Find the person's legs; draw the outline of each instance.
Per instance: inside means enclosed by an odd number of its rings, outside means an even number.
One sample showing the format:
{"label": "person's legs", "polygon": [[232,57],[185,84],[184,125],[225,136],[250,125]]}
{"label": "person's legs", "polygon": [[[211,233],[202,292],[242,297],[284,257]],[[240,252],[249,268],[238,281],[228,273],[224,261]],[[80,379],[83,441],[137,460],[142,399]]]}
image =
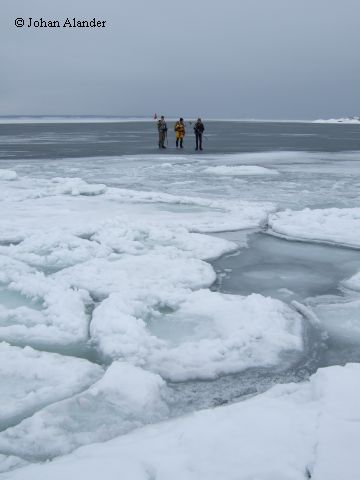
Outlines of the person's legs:
{"label": "person's legs", "polygon": [[203,150],[202,145],[202,135],[200,132],[199,137],[199,142],[200,150]]}
{"label": "person's legs", "polygon": [[161,133],[160,131],[159,138],[159,148],[164,148],[165,134],[163,131]]}
{"label": "person's legs", "polygon": [[180,139],[180,148],[183,148],[183,136],[181,136]]}
{"label": "person's legs", "polygon": [[195,133],[196,143],[196,150],[198,150],[199,146],[199,134],[197,133]]}
{"label": "person's legs", "polygon": [[166,133],[164,130],[162,137],[162,147],[163,149],[167,148],[165,146],[166,135]]}

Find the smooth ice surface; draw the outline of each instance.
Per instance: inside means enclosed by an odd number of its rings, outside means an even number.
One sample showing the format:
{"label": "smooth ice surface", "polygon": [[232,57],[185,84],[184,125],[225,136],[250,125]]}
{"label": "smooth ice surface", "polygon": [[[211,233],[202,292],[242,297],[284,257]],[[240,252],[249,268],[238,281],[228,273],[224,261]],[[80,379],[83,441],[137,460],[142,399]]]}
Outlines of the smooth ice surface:
{"label": "smooth ice surface", "polygon": [[97,479],[100,474],[110,480],[122,477],[132,480],[145,480],[150,478],[165,479],[217,480],[223,478],[229,480],[246,480],[251,478],[265,480],[302,480],[307,477],[316,480],[354,480],[360,470],[358,450],[360,439],[360,390],[353,387],[360,381],[360,367],[356,364],[350,364],[345,367],[335,367],[319,370],[307,383],[280,385],[255,398],[230,406],[199,412],[184,418],[148,427],[101,445],[96,445],[82,448],[71,455],[40,466],[31,466],[1,476],[5,479],[35,480],[85,477],[90,480]]}

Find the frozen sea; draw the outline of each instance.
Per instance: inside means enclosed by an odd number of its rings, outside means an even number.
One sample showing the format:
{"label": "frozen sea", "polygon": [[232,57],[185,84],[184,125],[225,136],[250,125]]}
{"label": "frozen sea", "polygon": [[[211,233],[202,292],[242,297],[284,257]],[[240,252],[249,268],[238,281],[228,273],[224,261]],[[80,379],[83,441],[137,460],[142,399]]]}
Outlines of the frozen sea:
{"label": "frozen sea", "polygon": [[[194,152],[194,138],[189,123],[184,150],[176,150],[171,121],[167,149],[159,152],[153,121],[83,122],[79,119],[74,123],[0,123],[0,375],[2,388],[0,398],[0,472],[19,472],[20,478],[33,478],[28,465],[70,453],[79,447],[112,439],[173,418],[180,419],[196,411],[261,398],[275,385],[307,382],[319,369],[360,362],[360,125],[282,122],[205,121],[204,152]],[[147,472],[144,478],[165,478]]]}

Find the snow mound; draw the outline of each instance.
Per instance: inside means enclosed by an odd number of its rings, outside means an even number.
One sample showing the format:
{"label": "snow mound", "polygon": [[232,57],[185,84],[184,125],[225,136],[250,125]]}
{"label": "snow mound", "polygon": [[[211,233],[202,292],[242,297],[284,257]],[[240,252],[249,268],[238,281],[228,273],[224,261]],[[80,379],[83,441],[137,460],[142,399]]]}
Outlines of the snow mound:
{"label": "snow mound", "polygon": [[52,179],[52,182],[56,184],[55,192],[58,194],[69,194],[74,196],[81,195],[90,195],[88,196],[96,195],[100,195],[106,192],[107,188],[105,184],[89,184],[80,178],[65,178],[57,177]]}
{"label": "snow mound", "polygon": [[89,260],[92,258],[101,258],[108,257],[113,251],[102,243],[81,238],[73,234],[56,229],[47,232],[45,231],[29,235],[20,243],[7,246],[0,246],[0,254],[6,255],[32,266],[39,267],[54,268],[59,269]]}
{"label": "snow mound", "polygon": [[19,424],[0,433],[0,450],[18,455],[22,457],[43,460],[68,453],[82,445],[108,440],[147,423],[155,423],[167,417],[169,413],[166,402],[167,390],[165,382],[158,376],[125,363],[114,362],[105,373],[104,377],[83,392],[42,409],[31,417],[24,420]]}
{"label": "snow mound", "polygon": [[275,170],[263,167],[254,165],[254,166],[247,165],[235,166],[227,166],[219,166],[209,167],[203,170],[205,173],[209,173],[213,174],[234,176],[238,176],[245,175],[243,176],[251,175],[249,176],[256,175],[277,175],[280,173]]}
{"label": "snow mound", "polygon": [[360,440],[360,389],[353,387],[360,383],[360,365],[350,364],[343,367],[332,367],[321,369],[306,382],[301,384],[278,385],[264,394],[233,405],[198,412],[186,417],[146,427],[106,443],[83,447],[70,455],[52,462],[26,467],[6,475],[7,480],[56,480],[82,477],[91,480],[97,480],[100,474],[108,480],[117,480],[120,476],[129,480],[162,479],[216,480],[220,479],[235,480],[259,479],[264,480],[302,480],[310,477],[315,480],[352,480],[357,478],[360,470],[360,458],[357,451]]}
{"label": "snow mound", "polygon": [[0,180],[9,180],[11,181],[17,179],[18,177],[16,172],[11,170],[0,169]]}
{"label": "snow mound", "polygon": [[138,255],[153,252],[166,255],[182,255],[185,257],[193,257],[205,260],[216,258],[237,249],[236,244],[223,239],[191,232],[183,226],[169,224],[149,221],[133,221],[123,218],[121,219],[114,219],[105,223],[92,235],[91,239],[95,245],[105,246],[110,249],[118,253],[127,253],[133,255]]}
{"label": "snow mound", "polygon": [[32,414],[44,406],[74,394],[86,388],[99,378],[103,372],[102,368],[85,360],[49,353],[36,351],[29,347],[21,348],[11,346],[3,342],[0,346],[0,379],[1,385],[0,410],[0,425],[3,429],[22,418]]}
{"label": "snow mound", "polygon": [[342,209],[338,208],[320,209],[311,210],[307,208],[301,211],[286,210],[278,213],[270,214],[268,222],[269,226],[274,233],[297,239],[325,242],[355,247],[360,247],[360,208],[346,208]]}
{"label": "snow mound", "polygon": [[120,293],[124,299],[149,299],[149,304],[170,301],[174,294],[174,299],[179,298],[193,290],[209,286],[215,281],[216,277],[214,270],[208,263],[194,258],[187,258],[173,252],[168,256],[150,252],[143,255],[134,256],[130,255],[119,256],[114,259],[96,259],[64,269],[56,273],[52,277],[54,281],[61,285],[73,287],[90,292],[94,297],[101,300],[113,293]]}

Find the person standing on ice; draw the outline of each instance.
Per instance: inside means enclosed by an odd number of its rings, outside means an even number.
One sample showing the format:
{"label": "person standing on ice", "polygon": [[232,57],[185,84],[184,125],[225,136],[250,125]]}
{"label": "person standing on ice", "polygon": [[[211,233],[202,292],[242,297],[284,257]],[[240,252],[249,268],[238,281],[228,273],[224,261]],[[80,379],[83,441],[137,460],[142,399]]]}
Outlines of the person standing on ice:
{"label": "person standing on ice", "polygon": [[179,121],[177,121],[174,127],[175,132],[176,136],[176,148],[178,148],[179,147],[179,143],[180,141],[180,148],[183,148],[183,141],[185,134],[185,126],[183,118],[180,118]]}
{"label": "person standing on ice", "polygon": [[164,116],[160,116],[162,117],[158,120],[157,125],[159,136],[159,148],[165,149],[165,141],[167,133],[167,125],[165,121]]}
{"label": "person standing on ice", "polygon": [[202,118],[198,118],[194,126],[194,130],[196,141],[196,149],[194,150],[203,150],[202,145],[202,139],[204,131],[205,130],[204,125],[201,119]]}

